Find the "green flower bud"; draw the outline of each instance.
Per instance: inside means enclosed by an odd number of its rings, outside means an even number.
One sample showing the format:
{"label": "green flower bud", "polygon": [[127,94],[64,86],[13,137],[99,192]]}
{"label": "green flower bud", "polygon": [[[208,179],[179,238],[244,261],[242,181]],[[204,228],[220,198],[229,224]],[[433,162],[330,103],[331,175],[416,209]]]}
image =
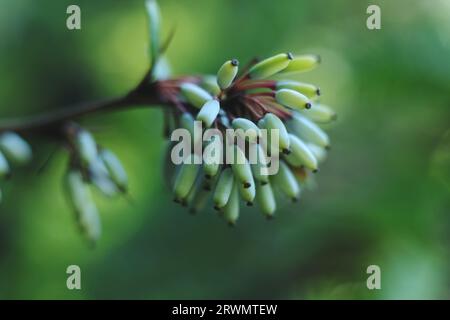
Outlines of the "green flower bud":
{"label": "green flower bud", "polygon": [[253,66],[249,71],[250,78],[255,79],[261,79],[269,77],[281,71],[287,67],[290,63],[293,58],[290,53],[283,53],[271,57],[261,61]]}
{"label": "green flower bud", "polygon": [[128,177],[126,172],[117,156],[112,152],[106,149],[102,149],[99,155],[103,162],[111,179],[115,184],[121,192],[126,192],[128,188]]}
{"label": "green flower bud", "polygon": [[10,173],[10,168],[9,164],[7,160],[3,154],[4,153],[0,152],[0,178],[4,178],[7,177]]}
{"label": "green flower bud", "polygon": [[183,83],[180,88],[183,95],[190,104],[197,108],[201,108],[206,102],[213,99],[213,98],[210,93],[209,93],[205,90],[197,85],[196,85],[192,83]]}
{"label": "green flower bud", "polygon": [[108,197],[112,197],[118,194],[118,188],[115,183],[111,179],[108,170],[100,157],[99,157],[90,163],[89,168],[89,178],[93,185],[101,192]]}
{"label": "green flower bud", "polygon": [[239,217],[239,197],[238,186],[235,182],[229,198],[229,199],[223,210],[224,216],[227,222],[231,225],[235,225],[236,222]]}
{"label": "green flower bud", "polygon": [[226,61],[220,68],[217,75],[217,83],[221,89],[225,89],[229,87],[233,81],[238,72],[238,68],[239,62],[235,59],[231,59],[233,60]]}
{"label": "green flower bud", "polygon": [[252,183],[250,187],[246,188],[245,188],[243,184],[239,184],[239,191],[242,198],[249,206],[253,205],[253,202],[255,198],[256,192],[256,190],[255,183]]}
{"label": "green flower bud", "polygon": [[303,165],[311,170],[316,171],[318,167],[318,163],[312,152],[309,149],[304,142],[300,140],[296,135],[290,134],[291,149],[291,153],[289,155],[285,155],[285,159],[293,166],[299,166]]}
{"label": "green flower bud", "polygon": [[196,213],[203,210],[208,202],[209,196],[210,195],[209,191],[204,189],[205,188],[199,188],[195,194],[195,195],[190,203],[190,210],[192,213]]}
{"label": "green flower bud", "polygon": [[290,146],[290,142],[287,129],[281,119],[276,116],[276,115],[271,113],[267,113],[264,117],[262,123],[260,119],[260,122],[258,124],[268,130],[268,136],[272,135],[271,134],[271,130],[274,129],[278,130],[279,134],[279,146],[281,150],[285,153],[289,153]]}
{"label": "green flower bud", "polygon": [[237,181],[244,185],[245,188],[249,188],[254,182],[252,173],[250,165],[247,160],[243,151],[238,147],[234,145],[235,160],[231,165],[232,169]]}
{"label": "green flower bud", "polygon": [[261,185],[257,185],[256,188],[256,200],[263,214],[269,218],[273,217],[274,214],[276,209],[276,203],[274,194],[271,186],[270,183],[266,183],[268,184]]}
{"label": "green flower bud", "polygon": [[155,67],[153,71],[153,78],[157,80],[166,80],[170,78],[172,74],[172,72],[171,67],[168,60],[163,56],[161,56],[157,61]]}
{"label": "green flower bud", "polygon": [[277,90],[284,89],[290,89],[298,92],[304,95],[309,99],[313,99],[317,98],[320,94],[320,89],[314,85],[295,81],[280,81],[276,83],[276,88]]}
{"label": "green flower bud", "polygon": [[217,77],[214,75],[207,75],[202,78],[201,86],[207,91],[214,96],[218,96],[221,91],[221,90],[217,83]]}
{"label": "green flower bud", "polygon": [[300,187],[294,175],[288,166],[284,162],[280,161],[279,171],[276,175],[272,176],[273,183],[284,193],[291,199],[294,201],[298,201],[300,194]]}
{"label": "green flower bud", "polygon": [[220,109],[220,105],[218,101],[214,99],[208,101],[204,104],[200,110],[197,115],[197,120],[202,122],[206,127],[210,127],[214,121],[216,119]]}
{"label": "green flower bud", "polygon": [[195,135],[194,132],[195,124],[193,116],[189,113],[186,112],[181,115],[180,120],[180,126],[185,129],[188,130],[191,136],[192,141],[193,145],[196,145],[196,143],[199,143],[203,136],[199,135]]}
{"label": "green flower bud", "polygon": [[17,134],[13,132],[5,132],[0,135],[0,149],[11,163],[21,165],[25,164],[31,160],[32,154],[31,148],[28,143]]}
{"label": "green flower bud", "polygon": [[282,72],[285,73],[299,73],[309,71],[315,68],[320,62],[320,56],[311,54],[308,54],[304,55],[296,56]]}
{"label": "green flower bud", "polygon": [[65,183],[66,191],[70,202],[74,209],[78,223],[81,229],[86,235],[89,240],[95,241],[100,237],[101,231],[101,224],[97,209],[93,201],[91,193],[87,185],[86,185],[80,172],[76,170],[71,170],[66,174]]}
{"label": "green flower bud", "polygon": [[306,116],[306,117],[315,122],[322,123],[328,123],[336,119],[338,117],[337,116],[336,112],[329,107],[325,105],[321,104],[314,104],[314,105],[311,109],[305,110],[300,111],[302,115]]}
{"label": "green flower bud", "polygon": [[281,89],[277,91],[276,90],[275,97],[276,101],[281,104],[287,107],[298,110],[307,109],[311,108],[311,102],[306,96],[299,92],[289,89]]}
{"label": "green flower bud", "polygon": [[83,164],[87,165],[94,161],[97,157],[97,145],[93,136],[87,130],[81,129],[77,132],[75,140],[75,146]]}
{"label": "green flower bud", "polygon": [[260,144],[256,144],[258,145],[255,145],[257,158],[257,162],[255,164],[251,164],[251,167],[254,178],[262,184],[267,184],[269,181],[269,176],[262,173],[261,174],[261,169],[265,167],[266,167],[268,161],[265,153],[263,148]]}
{"label": "green flower bud", "polygon": [[310,143],[305,144],[312,153],[319,163],[323,162],[326,158],[327,154],[327,151],[323,148],[314,144]]}
{"label": "green flower bud", "polygon": [[258,138],[261,134],[259,129],[257,125],[251,121],[247,119],[243,118],[235,118],[232,122],[232,128],[236,130],[241,129],[245,132],[241,132],[241,137],[242,139],[246,138],[250,143],[256,143],[258,139]]}
{"label": "green flower bud", "polygon": [[329,147],[330,143],[328,135],[316,124],[310,120],[303,116],[297,113],[293,113],[293,117],[288,123],[288,125],[292,131],[293,131],[302,139],[308,142],[310,142],[325,148]]}
{"label": "green flower bud", "polygon": [[176,199],[182,200],[186,198],[193,185],[195,181],[201,165],[194,164],[199,161],[198,156],[194,154],[189,156],[190,163],[183,163],[180,168],[175,181],[174,186],[174,192]]}
{"label": "green flower bud", "polygon": [[156,0],[146,0],[145,2],[148,18],[150,37],[150,54],[152,65],[158,60],[160,47],[160,31],[161,19],[159,7]]}
{"label": "green flower bud", "polygon": [[216,208],[220,208],[224,207],[227,203],[232,191],[234,183],[234,178],[233,173],[231,168],[225,168],[220,175],[218,182],[216,186],[213,198],[214,203]]}

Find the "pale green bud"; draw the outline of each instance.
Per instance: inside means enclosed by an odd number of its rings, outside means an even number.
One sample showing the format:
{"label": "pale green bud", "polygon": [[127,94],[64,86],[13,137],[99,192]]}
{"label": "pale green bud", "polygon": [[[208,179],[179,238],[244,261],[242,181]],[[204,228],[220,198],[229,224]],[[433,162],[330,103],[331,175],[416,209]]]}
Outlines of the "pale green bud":
{"label": "pale green bud", "polygon": [[312,121],[301,115],[297,113],[293,113],[292,119],[288,122],[288,126],[302,139],[308,142],[310,142],[325,148],[329,147],[330,143],[328,135],[316,124]]}
{"label": "pale green bud", "polygon": [[10,173],[10,167],[7,160],[3,154],[4,153],[0,152],[0,178],[4,178],[8,176]]}
{"label": "pale green bud", "polygon": [[4,154],[9,161],[14,164],[21,165],[25,164],[31,160],[32,154],[31,148],[28,143],[17,134],[13,132],[5,132],[0,135],[0,149]]}
{"label": "pale green bud", "polygon": [[91,133],[81,128],[76,134],[75,141],[75,146],[82,162],[86,165],[94,161],[97,157],[97,145],[94,138]]}
{"label": "pale green bud", "polygon": [[281,104],[287,107],[298,110],[307,109],[311,108],[311,103],[310,99],[303,94],[299,92],[289,89],[281,89],[277,91],[276,90],[275,97],[276,101]]}
{"label": "pale green bud", "polygon": [[284,193],[291,199],[294,201],[297,201],[300,195],[300,187],[294,175],[290,169],[284,162],[280,161],[279,165],[279,171],[276,175],[272,176],[273,183]]}
{"label": "pale green bud", "polygon": [[232,189],[234,184],[234,176],[231,168],[225,168],[220,175],[218,182],[216,186],[213,198],[214,203],[216,208],[221,208],[225,206],[231,194]]}
{"label": "pale green bud", "polygon": [[192,141],[193,145],[195,145],[201,141],[202,137],[202,135],[195,135],[194,132],[195,124],[193,116],[190,113],[186,112],[181,115],[180,120],[180,126],[185,129],[188,130],[191,136]]}
{"label": "pale green bud", "polygon": [[287,67],[290,63],[293,58],[290,53],[283,53],[271,57],[261,61],[253,66],[249,71],[250,78],[255,79],[261,79],[269,77],[281,71]]}
{"label": "pale green bud", "polygon": [[269,218],[273,217],[274,214],[276,209],[276,203],[274,194],[270,183],[266,183],[268,184],[261,185],[257,185],[256,188],[256,200],[263,214]]}
{"label": "pale green bud", "polygon": [[314,104],[312,108],[307,110],[303,110],[299,112],[303,115],[315,122],[322,123],[328,123],[332,121],[336,120],[337,116],[336,112],[329,107],[325,105],[321,104]]}
{"label": "pale green bud", "polygon": [[112,181],[114,182],[121,192],[126,192],[128,188],[128,177],[126,172],[120,161],[116,155],[112,152],[106,149],[102,149],[99,155],[103,162],[107,170]]}
{"label": "pale green bud", "polygon": [[234,174],[236,178],[240,183],[244,185],[245,188],[249,188],[254,182],[252,173],[250,165],[247,160],[243,151],[238,147],[234,145],[235,161],[231,165]]}
{"label": "pale green bud", "polygon": [[226,61],[220,68],[217,75],[217,83],[221,89],[225,89],[229,87],[238,73],[238,68],[239,64],[238,60],[234,59],[231,60],[227,61]]}
{"label": "pale green bud", "polygon": [[255,183],[252,183],[250,187],[246,188],[245,188],[243,184],[239,184],[239,191],[242,198],[247,204],[249,206],[253,205],[253,202],[255,198],[256,192],[256,190]]}
{"label": "pale green bud", "polygon": [[88,187],[85,183],[81,174],[78,170],[69,170],[65,178],[65,185],[68,197],[73,207],[76,214],[77,221],[81,229],[91,241],[95,241],[100,237],[101,231],[101,224],[97,209],[93,201],[91,193]]}
{"label": "pale green bud", "polygon": [[224,217],[229,224],[234,226],[236,222],[239,217],[239,195],[238,186],[235,182],[229,198],[229,199],[223,210]]}
{"label": "pale green bud", "polygon": [[276,84],[276,88],[277,90],[284,89],[290,89],[298,92],[304,95],[309,99],[313,99],[317,98],[320,94],[320,89],[314,85],[311,84],[294,81],[286,80],[288,81],[278,81]]}
{"label": "pale green bud", "polygon": [[256,163],[251,165],[251,167],[254,178],[262,184],[265,184],[269,182],[269,176],[261,172],[263,168],[267,166],[268,160],[265,152],[263,148],[260,144],[256,144],[258,145],[255,145],[257,158],[257,162]]}
{"label": "pale green bud", "polygon": [[160,47],[160,37],[161,19],[159,7],[156,0],[146,0],[145,2],[148,18],[150,38],[150,54],[152,65],[158,60]]}
{"label": "pale green bud", "polygon": [[267,113],[262,120],[258,123],[260,127],[264,125],[264,128],[268,130],[267,132],[269,137],[271,134],[271,130],[274,129],[278,130],[279,134],[279,146],[281,150],[285,153],[289,153],[290,146],[290,142],[287,129],[281,119],[274,114],[270,113]]}
{"label": "pale green bud", "polygon": [[162,57],[159,57],[156,63],[156,65],[153,71],[153,75],[154,79],[159,80],[166,80],[170,78],[172,74],[171,66],[170,65],[168,60],[164,56],[160,56]]}
{"label": "pale green bud", "polygon": [[[235,118],[232,122],[232,128],[236,130],[241,129],[244,131],[241,134],[241,138],[246,138],[249,142],[253,143],[257,142],[258,138],[261,134],[259,129],[257,125],[251,121],[247,119],[243,118]],[[238,133],[241,131],[237,131]]]}
{"label": "pale green bud", "polygon": [[291,165],[296,166],[304,165],[305,167],[310,169],[316,171],[318,167],[318,163],[311,150],[307,147],[305,143],[296,136],[292,134],[290,134],[291,149],[291,153],[289,155],[285,155],[285,158]]}
{"label": "pale green bud", "polygon": [[198,173],[201,165],[196,164],[199,160],[197,155],[190,155],[190,163],[183,163],[180,168],[175,181],[174,186],[174,192],[176,199],[182,200],[186,198],[188,194],[195,182]]}
{"label": "pale green bud", "polygon": [[311,54],[307,54],[305,55],[300,55],[295,57],[283,71],[282,69],[282,73],[299,73],[309,71],[313,69],[319,65],[320,61],[320,56]]}
{"label": "pale green bud", "polygon": [[96,186],[98,190],[102,192],[105,196],[110,197],[116,196],[119,190],[116,185],[111,179],[107,169],[104,163],[100,157],[99,157],[92,161],[89,165],[89,177],[92,184]]}
{"label": "pale green bud", "polygon": [[201,86],[207,91],[214,96],[218,96],[221,91],[221,90],[217,83],[217,77],[214,75],[207,75],[202,78]]}
{"label": "pale green bud", "polygon": [[197,120],[202,122],[205,126],[206,127],[210,127],[213,123],[215,119],[216,119],[220,109],[220,105],[218,101],[214,99],[207,101],[201,108],[197,115]]}
{"label": "pale green bud", "polygon": [[200,108],[208,101],[213,99],[213,98],[210,93],[209,93],[204,89],[192,83],[183,83],[180,88],[181,92],[188,102],[194,106],[195,107]]}
{"label": "pale green bud", "polygon": [[327,154],[327,151],[323,148],[314,144],[310,143],[308,143],[306,144],[308,148],[312,153],[319,163],[323,162],[326,158]]}

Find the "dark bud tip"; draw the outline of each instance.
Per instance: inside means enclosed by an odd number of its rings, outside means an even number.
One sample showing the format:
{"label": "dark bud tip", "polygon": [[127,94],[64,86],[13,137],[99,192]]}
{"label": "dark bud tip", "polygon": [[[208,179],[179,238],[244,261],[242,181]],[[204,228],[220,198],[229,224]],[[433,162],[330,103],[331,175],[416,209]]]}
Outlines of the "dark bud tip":
{"label": "dark bud tip", "polygon": [[318,63],[321,63],[322,60],[320,55],[316,55],[316,59]]}
{"label": "dark bud tip", "polygon": [[209,180],[212,178],[211,175],[207,174],[206,173],[205,177],[208,181]]}
{"label": "dark bud tip", "polygon": [[293,197],[292,200],[292,202],[296,203],[297,201],[298,203],[298,198],[297,197]]}
{"label": "dark bud tip", "polygon": [[332,146],[329,145],[325,146],[325,149],[329,151],[330,149],[331,151],[331,147]]}
{"label": "dark bud tip", "polygon": [[321,91],[320,88],[317,88],[316,92],[317,96],[320,96],[321,95]]}
{"label": "dark bud tip", "polygon": [[338,116],[336,113],[331,116],[331,120],[337,120]]}
{"label": "dark bud tip", "polygon": [[315,173],[319,172],[319,169],[316,169],[312,170],[313,173]]}
{"label": "dark bud tip", "polygon": [[234,66],[239,66],[239,61],[236,59],[232,59],[231,61],[231,65]]}
{"label": "dark bud tip", "polygon": [[236,225],[235,221],[228,221],[228,226],[231,227],[235,227],[235,223]]}
{"label": "dark bud tip", "polygon": [[289,60],[293,60],[294,58],[293,54],[290,52],[287,53],[287,57]]}
{"label": "dark bud tip", "polygon": [[261,184],[263,186],[268,184],[268,182],[264,181],[262,181]]}
{"label": "dark bud tip", "polygon": [[206,191],[211,191],[211,186],[210,185],[206,185],[202,188]]}
{"label": "dark bud tip", "polygon": [[283,149],[282,151],[285,155],[289,155],[291,152],[291,150],[289,149]]}
{"label": "dark bud tip", "polygon": [[180,200],[178,198],[174,198],[173,201],[176,203],[180,203]]}
{"label": "dark bud tip", "polygon": [[308,109],[310,109],[312,105],[311,106],[311,102],[310,104],[309,102],[305,104],[305,108]]}
{"label": "dark bud tip", "polygon": [[266,214],[266,219],[269,221],[274,219],[274,215],[272,214],[268,214],[267,216]]}
{"label": "dark bud tip", "polygon": [[253,206],[253,202],[248,201],[246,204],[248,206]]}
{"label": "dark bud tip", "polygon": [[243,185],[245,189],[246,187],[246,189],[251,187],[251,183],[247,182],[246,181]]}
{"label": "dark bud tip", "polygon": [[221,208],[216,205],[215,204],[214,208],[216,211],[220,211]]}

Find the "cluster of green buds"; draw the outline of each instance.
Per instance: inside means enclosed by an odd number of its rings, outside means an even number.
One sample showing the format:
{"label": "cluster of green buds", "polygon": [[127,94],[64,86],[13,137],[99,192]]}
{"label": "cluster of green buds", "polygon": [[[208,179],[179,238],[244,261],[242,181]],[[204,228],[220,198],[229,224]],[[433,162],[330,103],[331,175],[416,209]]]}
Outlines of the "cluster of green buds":
{"label": "cluster of green buds", "polygon": [[[290,53],[281,53],[261,61],[252,63],[239,73],[239,62],[235,59],[227,61],[221,66],[216,76],[186,77],[157,81],[160,95],[175,108],[167,112],[166,121],[167,132],[172,132],[178,128],[184,128],[190,132],[193,138],[194,151],[186,156],[190,160],[174,166],[173,188],[175,201],[190,208],[191,212],[199,211],[212,200],[212,206],[219,211],[229,224],[233,225],[238,218],[241,198],[247,205],[258,204],[262,213],[270,219],[276,211],[275,191],[278,190],[293,201],[297,201],[304,186],[308,184],[324,159],[330,146],[329,137],[319,125],[333,121],[336,117],[335,111],[319,102],[320,91],[317,86],[307,83],[281,79],[284,75],[312,70],[321,62],[317,55],[302,55],[294,56]],[[277,131],[277,145],[279,153],[279,170],[275,173],[260,171],[263,161],[249,162],[249,151],[236,143],[234,161],[228,162],[225,158],[225,150],[219,155],[220,161],[205,161],[205,153],[194,147],[199,144],[206,147],[219,139],[203,139],[204,129],[214,129],[226,136],[227,129],[242,130],[245,134],[245,145],[255,149],[259,159],[278,156],[269,150],[274,142],[271,132]],[[268,134],[267,141],[261,139],[261,132],[264,128]]]}
{"label": "cluster of green buds", "polygon": [[[17,165],[18,166],[27,164],[31,160],[32,156],[32,151],[30,146],[24,139],[14,132],[8,131],[0,134],[0,179],[8,179],[11,175],[11,166]],[[0,200],[1,202],[2,194],[0,189]]]}
{"label": "cluster of green buds", "polygon": [[98,211],[91,192],[90,185],[92,185],[106,197],[114,197],[120,195],[126,195],[128,191],[128,177],[119,159],[113,152],[98,145],[90,132],[74,123],[70,123],[65,128],[68,144],[67,143],[70,156],[70,162],[65,177],[64,185],[68,199],[75,213],[77,222],[81,230],[91,242],[95,242],[99,237],[101,233],[101,225]]}

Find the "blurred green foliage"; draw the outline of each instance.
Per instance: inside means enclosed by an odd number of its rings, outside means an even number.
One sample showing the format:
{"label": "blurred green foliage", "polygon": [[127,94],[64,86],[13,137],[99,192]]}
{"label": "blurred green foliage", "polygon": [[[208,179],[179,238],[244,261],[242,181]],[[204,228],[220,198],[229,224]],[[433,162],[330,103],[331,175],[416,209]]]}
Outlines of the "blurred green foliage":
{"label": "blurred green foliage", "polygon": [[[335,107],[340,119],[329,128],[334,147],[318,175],[319,189],[305,193],[299,205],[284,204],[274,221],[268,222],[255,210],[246,208],[236,228],[231,229],[211,210],[192,216],[173,203],[161,169],[165,142],[162,137],[162,113],[156,109],[125,112],[87,119],[83,124],[95,130],[99,142],[118,153],[129,172],[134,202],[98,198],[104,233],[96,248],[91,250],[78,234],[61,189],[61,179],[68,159],[63,150],[57,149],[46,170],[38,176],[37,170],[58,145],[38,137],[31,137],[36,156],[35,166],[18,171],[11,181],[0,185],[5,194],[0,209],[0,298],[64,299],[122,298],[152,299],[175,298],[202,299],[211,298],[366,299],[417,298],[450,298],[449,264],[450,234],[449,130],[450,126],[450,33],[449,2],[444,0],[355,1],[251,0],[195,0],[191,1],[161,0],[165,34],[176,25],[176,34],[168,52],[174,70],[179,74],[214,73],[224,60],[234,57],[242,61],[286,51],[321,54],[323,62],[319,69],[298,78],[321,85],[324,102]],[[119,95],[134,86],[148,67],[146,18],[143,1],[0,0],[0,114],[2,118],[36,114],[40,111],[61,108],[75,102]],[[82,30],[70,31],[65,28],[66,9],[69,4],[79,4],[82,14]],[[82,291],[69,291],[66,287],[66,267],[71,264],[80,265],[82,272]],[[379,4],[382,12],[382,30],[370,31],[366,28],[366,9],[369,4]],[[370,291],[366,288],[366,267],[372,264],[380,265],[382,272],[382,289]]]}

